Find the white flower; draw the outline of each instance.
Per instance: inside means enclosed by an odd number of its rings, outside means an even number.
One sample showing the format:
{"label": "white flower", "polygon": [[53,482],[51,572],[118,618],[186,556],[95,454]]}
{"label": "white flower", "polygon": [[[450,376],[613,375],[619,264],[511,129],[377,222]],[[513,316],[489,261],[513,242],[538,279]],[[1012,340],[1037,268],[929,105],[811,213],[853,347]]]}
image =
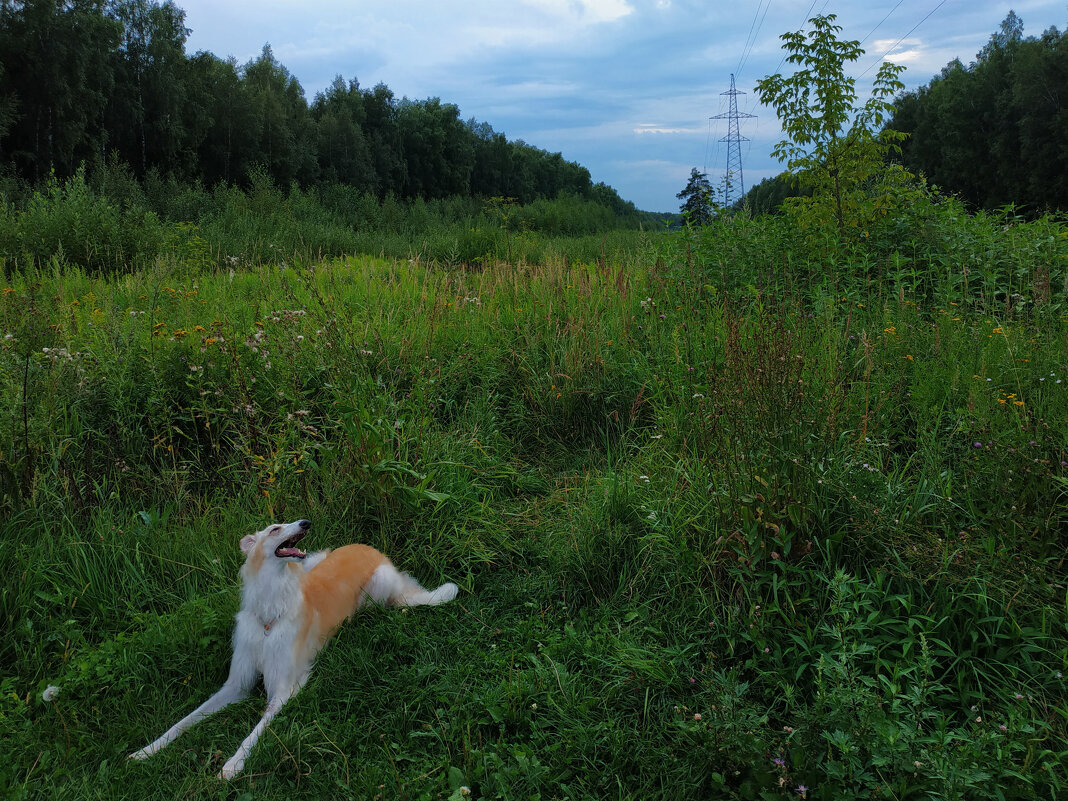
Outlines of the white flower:
{"label": "white flower", "polygon": [[42,692],[42,700],[46,702],[50,702],[54,700],[59,693],[60,689],[57,685],[50,685]]}

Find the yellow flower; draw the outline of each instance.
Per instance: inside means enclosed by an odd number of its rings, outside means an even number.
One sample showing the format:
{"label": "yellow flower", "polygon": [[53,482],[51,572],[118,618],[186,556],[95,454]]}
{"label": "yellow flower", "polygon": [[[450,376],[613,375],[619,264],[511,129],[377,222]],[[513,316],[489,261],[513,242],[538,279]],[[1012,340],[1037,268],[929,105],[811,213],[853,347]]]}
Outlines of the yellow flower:
{"label": "yellow flower", "polygon": [[914,361],[914,357],[910,354],[906,354],[904,358],[910,361]]}

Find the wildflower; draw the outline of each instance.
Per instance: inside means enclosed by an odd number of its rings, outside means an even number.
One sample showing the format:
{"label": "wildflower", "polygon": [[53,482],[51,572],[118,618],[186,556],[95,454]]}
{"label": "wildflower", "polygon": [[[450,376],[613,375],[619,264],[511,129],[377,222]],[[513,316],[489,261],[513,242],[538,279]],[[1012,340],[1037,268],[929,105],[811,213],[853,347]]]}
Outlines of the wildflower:
{"label": "wildflower", "polygon": [[974,442],[973,445],[973,447],[977,448],[981,448],[982,447],[982,443],[980,442]]}
{"label": "wildflower", "polygon": [[808,789],[806,785],[798,785],[796,791],[800,794],[802,798],[806,798]]}
{"label": "wildflower", "polygon": [[999,727],[999,728],[1002,732],[1006,732],[1007,731],[1007,727],[1005,724],[1001,724]]}
{"label": "wildflower", "polygon": [[60,689],[57,685],[48,685],[42,694],[42,700],[46,702],[50,702],[54,700],[59,693]]}
{"label": "wildflower", "polygon": [[785,768],[785,763],[784,759],[780,757],[775,757],[772,761],[774,765],[780,768]]}
{"label": "wildflower", "polygon": [[700,713],[695,713],[693,717],[694,720],[699,722],[700,720],[701,722],[702,717]]}

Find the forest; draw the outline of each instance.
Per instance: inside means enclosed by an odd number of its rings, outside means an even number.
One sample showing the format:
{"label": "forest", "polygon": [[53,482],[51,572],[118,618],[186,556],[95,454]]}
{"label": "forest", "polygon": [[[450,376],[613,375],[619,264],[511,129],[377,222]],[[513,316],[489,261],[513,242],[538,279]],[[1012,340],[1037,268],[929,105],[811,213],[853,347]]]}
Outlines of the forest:
{"label": "forest", "polygon": [[[1024,21],[1012,11],[969,65],[956,58],[928,83],[914,91],[900,93],[894,100],[895,110],[885,127],[906,134],[899,151],[889,157],[945,193],[960,197],[973,209],[995,209],[1011,205],[1028,216],[1038,216],[1048,210],[1068,210],[1068,33],[1051,26],[1039,36],[1024,36]],[[754,186],[742,201],[757,213],[775,210],[785,198],[800,192],[794,176],[784,173]]]}
{"label": "forest", "polygon": [[155,172],[187,183],[247,185],[249,174],[258,169],[281,187],[298,186],[306,190],[340,185],[376,196],[431,200],[457,196],[513,198],[521,203],[568,194],[608,207],[618,217],[636,219],[636,208],[603,183],[594,184],[586,168],[520,141],[510,141],[485,122],[460,119],[460,109],[437,98],[414,100],[399,98],[383,83],[368,89],[340,76],[309,103],[298,80],[275,58],[269,45],[246,65],[205,52],[186,55],[185,11],[169,0],[31,0],[0,3],[0,162],[8,173],[36,185],[53,175],[60,179],[71,177],[83,163],[91,171],[112,159],[128,165],[139,180]]}
{"label": "forest", "polygon": [[1033,215],[1051,209],[1068,210],[1068,34],[1051,27],[1039,36],[1023,37],[1023,21],[1012,11],[969,66],[954,59],[928,85],[896,98],[897,110],[887,126],[908,134],[902,145],[900,159],[907,169],[924,175],[932,183],[959,196],[974,207],[990,209],[1013,204]]}

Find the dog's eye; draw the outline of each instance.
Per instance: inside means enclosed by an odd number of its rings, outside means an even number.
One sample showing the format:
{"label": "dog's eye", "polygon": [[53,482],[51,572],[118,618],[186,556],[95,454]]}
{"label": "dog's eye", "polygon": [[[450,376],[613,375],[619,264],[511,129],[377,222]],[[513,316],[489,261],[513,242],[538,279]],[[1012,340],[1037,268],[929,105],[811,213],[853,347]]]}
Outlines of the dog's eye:
{"label": "dog's eye", "polygon": [[272,527],[271,532],[272,534],[280,531],[282,527],[279,525],[277,525]]}

